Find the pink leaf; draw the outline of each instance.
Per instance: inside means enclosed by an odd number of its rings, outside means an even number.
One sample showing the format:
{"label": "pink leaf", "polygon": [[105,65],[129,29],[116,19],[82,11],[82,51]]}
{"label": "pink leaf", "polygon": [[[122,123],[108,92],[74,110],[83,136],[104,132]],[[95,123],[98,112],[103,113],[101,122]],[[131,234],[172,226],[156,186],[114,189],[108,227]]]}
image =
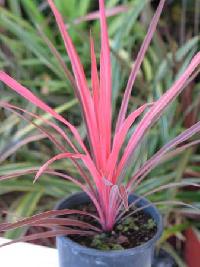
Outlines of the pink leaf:
{"label": "pink leaf", "polygon": [[92,35],[90,32],[90,40],[91,58],[91,74],[92,86],[93,98],[94,106],[96,117],[97,122],[98,124],[98,119],[99,101],[99,80],[97,66],[96,58],[95,53],[94,45],[94,41],[92,37]]}
{"label": "pink leaf", "polygon": [[92,177],[94,180],[96,184],[97,188],[101,185],[100,183],[100,179],[101,179],[100,175],[97,170],[96,167],[93,162],[88,156],[81,154],[66,153],[62,153],[55,156],[49,160],[41,167],[40,168],[35,177],[34,182],[38,181],[37,180],[48,167],[49,165],[58,160],[63,159],[67,159],[65,158],[72,159],[81,159],[84,163],[90,172]]}
{"label": "pink leaf", "polygon": [[[38,115],[26,110],[12,104],[6,102],[0,101],[0,106],[4,107],[5,108],[10,108],[16,110],[21,111],[36,119],[42,120],[41,121],[45,124],[46,124],[50,126],[63,137],[66,141],[68,140],[64,131],[57,125],[53,122],[44,118],[43,116]],[[35,126],[37,127],[40,125]]]}
{"label": "pink leaf", "polygon": [[[0,71],[0,80],[3,82],[13,90],[15,91],[24,98],[28,100],[30,102],[44,111],[51,114],[52,116],[64,124],[70,129],[77,141],[81,146],[84,151],[84,152],[88,153],[86,148],[76,128],[65,119],[37,97],[30,91],[4,72],[2,71]],[[68,137],[66,137],[68,142],[72,148],[76,151],[76,149]]]}
{"label": "pink leaf", "polygon": [[120,149],[121,149],[128,131],[138,116],[140,116],[144,111],[147,107],[152,105],[152,103],[148,104],[145,104],[143,105],[139,108],[131,113],[124,122],[121,127],[118,131],[114,136],[113,145],[111,153],[108,160],[106,173],[109,178],[113,180],[111,181],[114,183],[116,183],[117,177],[113,177],[114,174],[113,173],[116,167],[117,160],[119,156]]}
{"label": "pink leaf", "polygon": [[76,83],[72,74],[68,68],[67,67],[61,55],[58,51],[54,45],[51,41],[45,34],[39,26],[38,29],[38,30],[41,36],[45,42],[48,46],[50,50],[60,64],[60,65],[62,68],[67,78],[70,82],[73,88],[76,90]]}
{"label": "pink leaf", "polygon": [[[126,12],[130,10],[130,6],[126,5],[120,5],[118,6],[106,9],[105,14],[106,12],[106,17],[114,16],[115,15]],[[80,17],[72,21],[74,22],[71,23],[75,24],[78,24],[82,22],[87,21],[95,20],[100,18],[100,13],[99,11],[96,11],[92,12],[86,15],[87,16]],[[66,26],[69,27],[69,25]]]}
{"label": "pink leaf", "polygon": [[34,182],[38,181],[37,180],[42,174],[49,166],[51,164],[55,161],[62,159],[67,159],[65,158],[74,159],[79,159],[84,155],[80,154],[66,153],[61,153],[63,154],[59,154],[55,156],[49,160],[41,167],[40,168],[37,173],[35,177]]}
{"label": "pink leaf", "polygon": [[[66,148],[56,139],[54,135],[52,135],[50,131],[48,131],[44,128],[30,120],[27,116],[23,115],[15,110],[20,110],[32,117],[36,118],[36,117],[42,121],[42,117],[34,114],[25,110],[19,108],[15,106],[11,105],[7,103],[4,103],[0,101],[0,106],[2,106],[6,109],[9,110],[14,113],[21,118],[27,121],[33,125],[34,125],[36,129],[37,129],[43,133],[43,138],[44,138],[48,137],[57,148],[63,152],[66,151]],[[26,137],[28,138],[25,138],[15,145],[16,148],[12,147],[12,151],[14,152],[16,150],[20,147],[19,144],[24,145],[28,143],[29,142],[28,140],[32,141],[31,140],[30,137]],[[48,121],[47,121],[50,126],[51,124],[49,121]],[[65,138],[66,138],[65,134],[63,131]],[[0,161],[2,160],[0,156]],[[52,122],[53,126],[54,124]],[[57,127],[59,128],[58,125]],[[36,138],[35,140],[37,140]]]}
{"label": "pink leaf", "polygon": [[[162,147],[161,149],[148,160],[143,164],[143,165],[135,174],[130,180],[128,184],[128,189],[130,189],[130,188],[134,181],[135,181],[141,176],[142,176],[141,179],[138,180],[137,185],[141,182],[148,173],[161,161],[163,156],[170,150],[176,146],[184,142],[190,138],[195,134],[199,132],[200,132],[200,121],[189,128]],[[199,143],[194,141],[195,143]]]}
{"label": "pink leaf", "polygon": [[100,15],[101,35],[101,44],[100,67],[100,101],[99,106],[100,104],[99,113],[99,130],[101,134],[101,141],[103,158],[105,163],[106,159],[107,159],[110,152],[111,146],[111,131],[112,109],[111,105],[112,99],[111,100],[112,95],[112,78],[111,67],[110,54],[109,41],[106,20],[105,11],[104,0],[99,0]]}
{"label": "pink leaf", "polygon": [[110,190],[109,195],[109,202],[107,220],[107,226],[109,230],[111,230],[115,221],[116,215],[117,217],[118,207],[118,202],[120,194],[119,189],[120,188],[116,185],[113,185]]}
{"label": "pink leaf", "polygon": [[[59,133],[60,133],[62,137],[66,140],[66,135],[64,131],[58,126],[54,123],[50,121],[45,119],[41,116],[40,116],[18,107],[5,102],[0,101],[0,106],[3,106],[4,108],[17,110],[22,111],[30,116],[40,120],[49,125],[53,128]],[[94,191],[93,187],[87,175],[84,171],[82,167],[76,160],[72,158],[72,161],[79,171],[81,175],[82,179],[83,178],[90,188],[93,193]],[[36,127],[46,134],[49,138],[62,152],[66,152],[66,149],[48,132],[42,128],[38,125],[37,126],[34,122],[30,122]],[[24,119],[24,116],[14,111],[17,115],[23,117]]]}
{"label": "pink leaf", "polygon": [[174,100],[176,96],[180,94],[183,89],[185,84],[199,64],[200,64],[200,52],[194,56],[194,57],[188,67],[185,71],[172,86],[172,87],[165,92],[154,104],[147,113],[138,125],[134,133],[130,139],[118,166],[117,171],[117,175],[119,175],[122,171],[122,170],[130,159],[134,152],[137,146],[143,137],[146,132],[155,121],[157,121],[168,105]]}
{"label": "pink leaf", "polygon": [[78,90],[77,95],[78,93],[78,98],[80,102],[83,112],[84,119],[86,123],[88,134],[89,140],[91,144],[91,149],[94,154],[97,161],[98,161],[99,157],[99,151],[100,150],[96,149],[96,145],[99,141],[97,129],[97,125],[95,116],[93,103],[87,83],[83,67],[69,35],[67,31],[63,20],[61,15],[55,6],[53,1],[52,0],[48,0],[50,6],[53,12],[59,28],[68,54],[71,62],[73,71],[75,76]]}
{"label": "pink leaf", "polygon": [[126,89],[123,98],[117,121],[116,127],[117,131],[121,126],[125,118],[128,106],[129,99],[131,94],[132,88],[134,84],[137,75],[143,61],[146,52],[149,46],[156,28],[162,11],[165,1],[166,0],[161,0],[152,20],[145,38],[138,54],[134,65],[131,72]]}

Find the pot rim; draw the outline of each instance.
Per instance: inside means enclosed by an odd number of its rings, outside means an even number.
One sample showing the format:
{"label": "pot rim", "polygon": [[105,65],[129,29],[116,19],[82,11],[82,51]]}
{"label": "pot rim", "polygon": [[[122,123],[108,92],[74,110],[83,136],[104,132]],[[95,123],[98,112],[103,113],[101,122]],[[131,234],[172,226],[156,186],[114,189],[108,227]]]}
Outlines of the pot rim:
{"label": "pot rim", "polygon": [[[110,257],[123,255],[124,256],[139,253],[147,249],[152,246],[159,239],[162,234],[163,230],[163,220],[161,215],[155,205],[145,198],[143,197],[138,196],[135,194],[130,194],[137,198],[138,197],[140,197],[140,201],[146,202],[147,205],[151,203],[151,204],[150,208],[153,209],[158,219],[157,220],[157,231],[155,235],[149,240],[143,244],[140,245],[133,248],[130,248],[122,250],[117,250],[103,251],[93,248],[89,248],[78,243],[70,239],[69,237],[65,236],[56,236],[56,239],[61,239],[63,243],[68,245],[72,247],[76,250],[78,250],[86,254],[90,254],[98,256],[105,256]],[[56,209],[58,209],[61,204],[67,200],[76,196],[83,196],[83,195],[87,196],[88,195],[84,192],[80,191],[72,194],[68,197],[63,199],[56,205]]]}

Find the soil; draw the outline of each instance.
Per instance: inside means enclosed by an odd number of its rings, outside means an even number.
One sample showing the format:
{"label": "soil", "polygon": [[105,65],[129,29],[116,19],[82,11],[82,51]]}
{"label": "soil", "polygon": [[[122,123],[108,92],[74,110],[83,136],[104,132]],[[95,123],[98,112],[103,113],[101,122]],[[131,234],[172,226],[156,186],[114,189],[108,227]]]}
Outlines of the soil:
{"label": "soil", "polygon": [[[135,213],[120,223],[116,224],[112,232],[104,232],[95,236],[82,236],[74,235],[69,236],[72,240],[84,246],[97,249],[106,251],[111,250],[121,250],[135,247],[141,245],[145,243],[149,240],[153,238],[157,230],[156,222],[151,218],[151,216],[147,214],[142,211],[138,211],[140,212]],[[80,215],[72,215],[68,216],[68,217],[89,223],[100,227],[97,222],[88,216]],[[96,210],[92,204],[86,204],[84,205],[77,206],[72,208],[85,211],[92,213],[96,215]],[[129,210],[129,212],[132,211],[134,207]]]}

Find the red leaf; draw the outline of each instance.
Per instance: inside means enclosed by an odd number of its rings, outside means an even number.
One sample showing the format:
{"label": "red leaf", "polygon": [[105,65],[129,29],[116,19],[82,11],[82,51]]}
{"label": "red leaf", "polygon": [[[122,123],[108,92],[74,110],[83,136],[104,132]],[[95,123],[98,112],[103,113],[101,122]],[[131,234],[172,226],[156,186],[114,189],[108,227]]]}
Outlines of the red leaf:
{"label": "red leaf", "polygon": [[45,218],[47,219],[42,219],[28,225],[33,226],[37,226],[50,227],[62,225],[63,226],[79,227],[86,230],[93,230],[97,232],[101,232],[102,231],[98,228],[88,223],[74,219],[66,218]]}
{"label": "red leaf", "polygon": [[94,235],[97,233],[90,231],[76,230],[72,230],[68,229],[70,230],[55,230],[43,232],[35,234],[33,234],[8,242],[5,243],[0,245],[0,248],[5,246],[20,242],[22,242],[33,241],[33,240],[46,238],[58,236],[73,235],[81,235],[85,236]]}
{"label": "red leaf", "polygon": [[23,219],[13,223],[4,223],[0,224],[0,232],[2,231],[6,231],[10,229],[15,229],[19,227],[23,227],[28,225],[32,223],[37,223],[37,221],[48,218],[58,216],[64,215],[79,214],[92,217],[93,218],[98,221],[99,220],[98,217],[87,212],[76,210],[62,209],[64,210],[54,210],[48,211],[32,216],[28,218]]}

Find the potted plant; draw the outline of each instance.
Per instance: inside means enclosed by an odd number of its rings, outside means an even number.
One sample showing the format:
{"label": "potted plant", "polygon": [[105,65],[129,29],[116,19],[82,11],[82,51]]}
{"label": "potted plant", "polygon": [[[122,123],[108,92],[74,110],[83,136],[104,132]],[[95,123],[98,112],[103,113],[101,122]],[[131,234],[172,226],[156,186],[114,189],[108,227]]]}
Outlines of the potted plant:
{"label": "potted plant", "polygon": [[[43,165],[37,172],[34,181],[35,183],[43,173],[60,177],[71,181],[80,187],[83,192],[75,194],[60,202],[55,210],[45,212],[19,221],[15,223],[1,223],[0,228],[1,232],[16,228],[26,226],[42,226],[48,229],[44,232],[23,237],[20,240],[27,241],[40,238],[56,236],[60,262],[60,267],[86,266],[113,266],[118,267],[125,263],[125,266],[144,267],[151,266],[155,244],[162,232],[162,218],[156,207],[145,198],[147,196],[163,189],[187,184],[185,183],[172,183],[165,186],[161,186],[147,193],[143,196],[134,195],[135,190],[151,170],[161,162],[179,153],[188,147],[197,144],[199,140],[189,142],[185,144],[184,142],[200,131],[200,122],[195,124],[165,145],[139,168],[126,183],[124,177],[129,164],[134,164],[134,153],[142,141],[144,136],[150,127],[157,121],[168,106],[197,74],[196,70],[200,62],[200,53],[196,54],[185,71],[166,92],[159,99],[152,103],[144,104],[127,116],[128,103],[133,85],[157,25],[165,1],[161,0],[150,25],[147,34],[136,59],[127,84],[116,123],[113,126],[112,115],[112,79],[110,53],[105,11],[104,0],[99,0],[101,33],[100,72],[97,66],[93,38],[90,34],[91,60],[91,91],[87,82],[83,67],[62,19],[61,15],[54,4],[53,0],[48,0],[56,20],[72,65],[74,77],[65,65],[64,61],[57,55],[69,80],[73,86],[81,107],[87,133],[87,144],[81,137],[75,126],[19,83],[3,71],[0,72],[0,80],[6,85],[33,104],[49,114],[65,126],[70,132],[71,136],[56,123],[13,105],[4,101],[0,101],[1,106],[28,120],[32,117],[39,118],[47,125],[59,134],[63,141],[56,139],[52,133],[39,125],[34,125],[52,141],[60,152]],[[50,164],[60,159],[70,159],[76,167],[81,178],[72,177],[66,172],[56,171],[49,168]],[[140,115],[144,115],[131,135],[126,145],[125,140],[133,124]],[[1,180],[11,178],[13,175],[2,176]],[[10,244],[19,240],[13,240],[5,245]],[[25,173],[31,173],[37,170],[30,170]],[[195,186],[199,184],[189,183]]]}

